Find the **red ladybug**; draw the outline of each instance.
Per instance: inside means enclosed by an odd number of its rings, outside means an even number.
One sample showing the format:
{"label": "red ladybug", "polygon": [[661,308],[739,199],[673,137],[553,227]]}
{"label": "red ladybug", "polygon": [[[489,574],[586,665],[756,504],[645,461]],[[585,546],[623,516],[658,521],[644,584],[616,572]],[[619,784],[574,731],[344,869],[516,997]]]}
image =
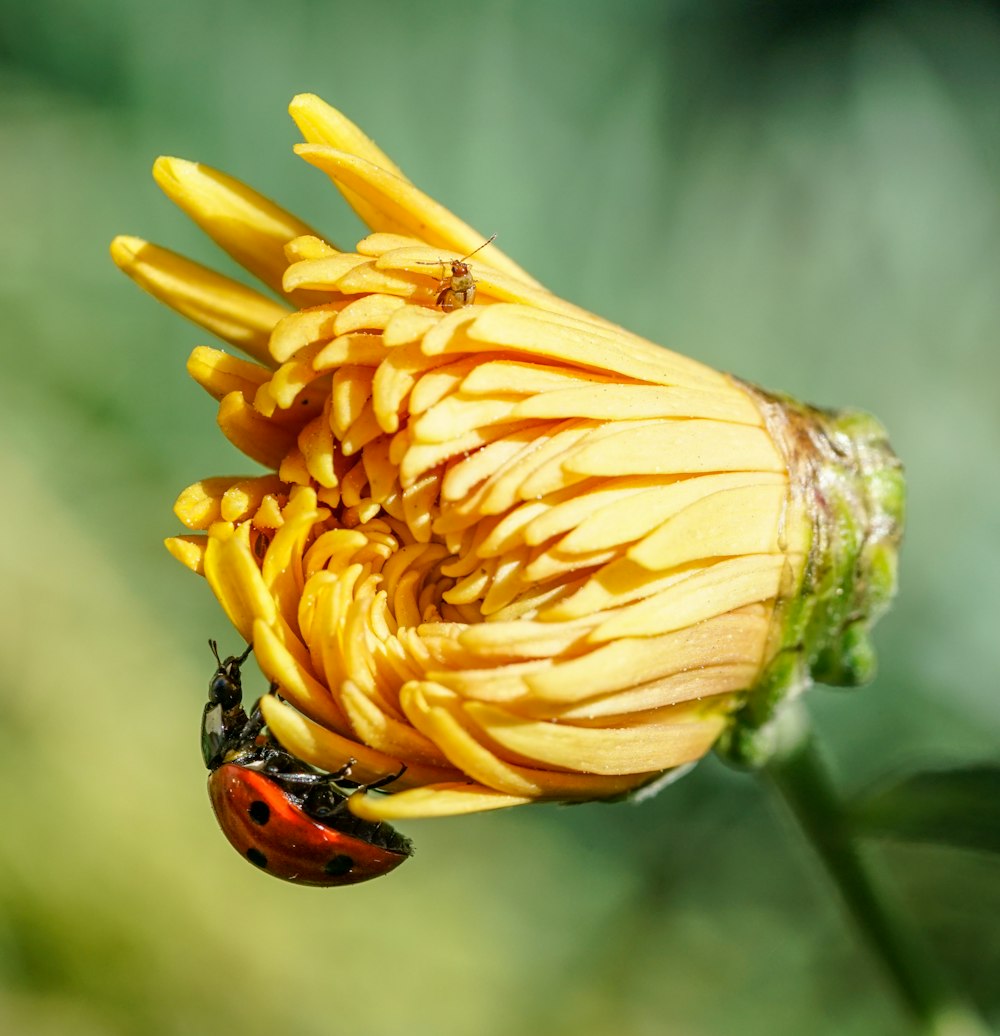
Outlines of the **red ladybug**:
{"label": "red ladybug", "polygon": [[[218,666],[212,678],[202,723],[202,754],[210,773],[208,784],[211,802],[219,825],[231,844],[250,862],[275,876],[301,885],[336,886],[357,883],[389,872],[413,854],[411,842],[387,824],[366,822],[346,809],[347,794],[359,787],[349,780],[350,764],[336,773],[318,773],[296,758],[266,733],[259,706],[248,716],[243,708],[240,669],[252,649],[221,661],[214,641],[209,642]],[[398,779],[404,769],[365,787],[376,788]]]}

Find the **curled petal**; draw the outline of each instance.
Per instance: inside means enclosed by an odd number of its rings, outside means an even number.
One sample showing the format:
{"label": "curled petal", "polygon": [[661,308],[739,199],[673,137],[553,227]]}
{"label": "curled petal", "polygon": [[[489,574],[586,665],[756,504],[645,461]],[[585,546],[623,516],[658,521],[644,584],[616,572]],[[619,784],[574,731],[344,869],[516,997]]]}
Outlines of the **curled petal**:
{"label": "curled petal", "polygon": [[[299,758],[323,770],[337,771],[353,759],[352,774],[359,783],[371,783],[399,770],[400,762],[351,738],[340,736],[325,726],[312,721],[274,697],[266,697],[261,700],[261,709],[268,726],[280,743],[292,750]],[[421,788],[432,783],[456,779],[457,772],[450,769],[443,770],[412,763],[394,785],[401,789],[410,787]]]}
{"label": "curled petal", "polygon": [[[337,187],[347,192],[346,200],[361,199],[362,204],[354,209],[373,230],[417,237],[444,249],[453,248],[456,253],[463,256],[482,245],[484,238],[406,180],[368,160],[327,145],[306,143],[295,146],[295,151],[303,159],[329,175]],[[523,276],[522,271],[493,245],[487,245],[480,254],[481,260],[516,276]]]}
{"label": "curled petal", "polygon": [[[237,262],[274,290],[280,292],[282,279],[287,262],[284,249],[290,240],[313,233],[307,225],[240,181],[200,163],[164,156],[154,163],[153,174],[159,186],[202,230]],[[292,302],[304,300],[291,297]]]}
{"label": "curled petal", "polygon": [[354,794],[349,801],[350,810],[360,818],[372,821],[393,821],[434,817],[454,816],[513,807],[530,803],[535,800],[529,796],[508,795],[471,782],[430,784],[388,796]]}
{"label": "curled petal", "polygon": [[111,254],[116,264],[147,292],[208,331],[262,363],[269,364],[268,340],[273,328],[289,311],[286,307],[232,280],[171,252],[134,237],[121,236],[112,241]]}
{"label": "curled petal", "polygon": [[204,557],[207,545],[207,538],[202,536],[177,536],[166,538],[164,542],[171,555],[182,564],[196,574],[204,576]]}
{"label": "curled petal", "polygon": [[452,763],[475,780],[504,794],[567,800],[614,796],[630,790],[652,778],[656,773],[629,774],[623,777],[576,774],[525,766],[506,760],[492,750],[470,730],[473,721],[462,713],[461,705],[450,695],[435,694],[432,685],[407,684],[402,693],[407,714],[416,727],[441,746]]}

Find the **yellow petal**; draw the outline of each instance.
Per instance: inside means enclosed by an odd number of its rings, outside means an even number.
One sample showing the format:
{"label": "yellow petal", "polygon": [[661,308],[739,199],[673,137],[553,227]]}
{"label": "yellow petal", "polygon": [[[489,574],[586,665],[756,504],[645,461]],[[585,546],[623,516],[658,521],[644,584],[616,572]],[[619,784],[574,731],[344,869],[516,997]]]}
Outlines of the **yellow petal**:
{"label": "yellow petal", "polygon": [[246,455],[266,467],[276,470],[284,457],[295,443],[295,432],[288,429],[262,416],[248,404],[241,392],[232,392],[220,402],[217,421],[221,430],[228,440]]}
{"label": "yellow petal", "polygon": [[[478,660],[495,659],[499,661],[552,657],[585,645],[593,624],[589,617],[583,622],[537,622],[526,620],[517,621],[480,623],[461,630],[458,636],[459,644]],[[469,665],[477,664],[470,659]]]}
{"label": "yellow petal", "polygon": [[704,558],[780,552],[780,524],[788,491],[785,484],[753,485],[727,489],[694,502],[629,549],[627,557],[652,570],[663,570]]}
{"label": "yellow petal", "polygon": [[224,494],[239,477],[218,476],[213,478],[204,479],[184,489],[174,503],[174,513],[187,528],[203,530],[222,518],[221,502]]}
{"label": "yellow petal", "polygon": [[454,816],[524,805],[535,800],[531,797],[508,795],[472,782],[457,782],[428,785],[389,795],[355,793],[348,802],[351,812],[362,819],[374,822]]}
{"label": "yellow petal", "polygon": [[289,265],[284,273],[282,284],[284,290],[289,292],[298,289],[314,291],[338,291],[338,285],[342,277],[358,266],[373,265],[368,258],[352,253],[339,254],[304,260]]}
{"label": "yellow petal", "polygon": [[565,390],[600,388],[615,384],[610,378],[593,372],[538,363],[529,363],[510,360],[486,360],[475,365],[462,382],[461,391],[469,395],[492,395],[498,392],[516,391],[528,395],[538,395],[540,400],[560,395]]}
{"label": "yellow petal", "polygon": [[784,568],[789,562],[783,555],[758,555],[727,560],[691,575],[676,584],[638,603],[627,606],[601,623],[591,635],[590,640],[595,643],[631,636],[647,636],[685,627],[710,617],[756,602],[774,599],[778,593]]}
{"label": "yellow petal", "polygon": [[457,361],[447,362],[427,369],[419,379],[410,396],[409,409],[411,416],[420,415],[455,391],[470,371],[474,369],[477,362],[475,358],[463,358]]}
{"label": "yellow petal", "polygon": [[474,451],[494,440],[517,431],[523,424],[515,425],[498,425],[485,429],[473,429],[446,442],[411,446],[406,452],[400,465],[400,482],[405,487],[411,485],[424,473],[453,457]]}
{"label": "yellow petal", "polygon": [[340,690],[339,699],[347,714],[354,732],[363,743],[409,764],[413,762],[432,766],[445,767],[449,765],[448,760],[434,743],[410,726],[395,719],[381,710],[350,681],[345,681]]}
{"label": "yellow petal", "polygon": [[222,521],[211,528],[204,558],[205,575],[210,587],[234,626],[248,643],[254,640],[254,621],[262,617],[269,624],[277,621],[274,601],[264,584],[249,545],[249,528],[244,525],[235,530]]}
{"label": "yellow petal", "polygon": [[[280,366],[266,386],[266,397],[272,401],[277,409],[293,409],[293,403],[303,390],[318,380],[323,374],[315,368],[315,357],[323,350],[320,342],[299,351],[293,358]],[[254,400],[255,407],[262,413],[270,417],[277,415],[269,413],[263,392],[259,392]]]}
{"label": "yellow petal", "polygon": [[261,385],[270,379],[272,372],[268,367],[242,360],[223,351],[202,346],[194,348],[187,362],[187,369],[192,378],[214,398],[220,400],[231,392],[240,392],[246,400],[252,401]]}
{"label": "yellow petal", "polygon": [[665,418],[704,418],[760,426],[763,422],[759,412],[746,395],[735,392],[722,392],[672,386],[607,384],[558,390],[533,396],[517,405],[517,416],[551,418],[583,417],[602,420]]}
{"label": "yellow petal", "polygon": [[[362,158],[402,179],[407,179],[401,169],[358,127],[340,112],[313,94],[298,94],[290,103],[289,112],[307,143],[326,145]],[[364,200],[355,195],[354,200],[348,199],[349,203],[357,211],[356,205]]]}
{"label": "yellow petal", "polygon": [[[253,628],[255,655],[262,670],[268,679],[278,685],[279,693],[303,713],[333,732],[345,736],[350,733],[349,725],[325,686],[310,672],[307,659],[297,658],[288,647],[294,638],[288,638],[289,643],[285,643],[267,622],[257,619]],[[305,654],[299,641],[297,654]],[[264,696],[260,702],[268,701],[269,696]]]}
{"label": "yellow petal", "polygon": [[721,710],[709,711],[700,703],[669,706],[650,715],[638,714],[632,725],[591,728],[559,723],[526,719],[499,707],[476,702],[466,702],[463,709],[491,739],[504,747],[541,763],[587,773],[608,775],[629,774],[667,769],[697,760],[707,752],[725,727],[727,715]]}
{"label": "yellow petal", "polygon": [[427,285],[423,278],[403,272],[394,272],[380,269],[375,261],[369,261],[354,267],[338,279],[337,289],[347,294],[384,293],[405,300],[409,299],[430,305],[436,296],[435,290]]}
{"label": "yellow petal", "polygon": [[640,640],[628,638],[612,641],[586,653],[525,675],[524,679],[533,697],[544,702],[573,703],[644,684],[649,681],[708,664],[738,663],[757,664],[766,632],[768,615],[761,609],[749,609],[742,611],[720,615],[679,630]]}
{"label": "yellow petal", "polygon": [[204,557],[207,545],[207,536],[201,535],[184,535],[166,538],[163,542],[172,556],[196,574],[204,575]]}
{"label": "yellow petal", "polygon": [[276,363],[284,363],[289,360],[300,350],[319,342],[325,342],[335,337],[336,320],[346,303],[331,302],[289,314],[276,325],[271,336],[269,348],[271,356]]}
{"label": "yellow petal", "polygon": [[299,434],[297,443],[306,461],[306,465],[311,477],[320,486],[332,488],[339,484],[334,465],[334,454],[335,446],[327,415],[321,414],[303,428]]}
{"label": "yellow petal", "polygon": [[373,439],[364,446],[362,454],[362,462],[369,484],[373,498],[387,505],[388,498],[398,490],[398,473],[389,460],[390,441],[388,436],[383,435]]}
{"label": "yellow petal", "polygon": [[386,349],[379,335],[361,333],[353,333],[340,336],[334,339],[317,352],[312,362],[313,367],[318,371],[334,369],[346,364],[372,366],[379,364],[386,357]]}
{"label": "yellow petal", "polygon": [[288,242],[284,250],[287,261],[291,263],[307,259],[316,259],[339,254],[340,250],[334,247],[321,238],[311,234],[298,237]]}
{"label": "yellow petal", "polygon": [[264,584],[286,622],[293,628],[297,618],[298,602],[304,584],[303,559],[305,545],[312,537],[315,525],[329,517],[329,512],[317,506],[315,491],[311,487],[297,486],[292,491],[288,503],[283,510],[283,524],[273,537],[261,574]]}
{"label": "yellow petal", "polygon": [[205,267],[135,237],[119,236],[111,244],[111,255],[116,264],[142,288],[180,314],[262,363],[272,365],[267,343],[272,329],[289,311],[287,307]]}
{"label": "yellow petal", "polygon": [[[483,514],[501,513],[509,508],[513,502],[513,494],[520,482],[519,473],[523,473],[525,459],[543,446],[550,437],[541,434],[536,426],[529,425],[517,431],[503,436],[447,468],[442,485],[442,502],[458,504],[448,509],[435,531],[445,535],[474,523]],[[498,506],[487,502],[496,492],[502,502]],[[500,485],[505,473],[509,476],[510,489]]]}
{"label": "yellow petal", "polygon": [[[463,256],[482,245],[486,237],[458,219],[448,210],[393,172],[342,150],[319,144],[302,144],[294,147],[297,154],[329,175],[339,189],[346,190],[345,197],[359,215],[373,230],[416,237],[435,247],[453,250]],[[529,276],[491,243],[479,253],[480,258],[497,269],[529,281]]]}
{"label": "yellow petal", "polygon": [[[370,783],[399,770],[401,763],[350,738],[343,737],[302,715],[272,695],[266,695],[261,699],[260,706],[268,728],[283,746],[305,762],[327,772],[335,772],[353,759],[352,778],[361,783]],[[437,782],[455,780],[459,775],[452,769],[441,770],[414,764],[393,784],[393,788],[407,789]]]}
{"label": "yellow petal", "polygon": [[221,518],[228,522],[237,522],[256,515],[268,496],[274,497],[286,489],[275,475],[266,475],[253,478],[243,478],[229,485],[224,491],[220,505]]}
{"label": "yellow petal", "polygon": [[568,707],[556,708],[539,706],[532,702],[530,710],[532,716],[563,721],[594,722],[610,729],[627,714],[658,709],[666,706],[740,692],[749,690],[759,677],[760,663],[756,660],[752,663],[714,665],[675,674],[623,691],[593,699]]}
{"label": "yellow petal", "polygon": [[767,433],[762,429],[720,422],[694,419],[685,421],[636,422],[635,427],[629,427],[623,422],[609,423],[593,441],[584,443],[562,462],[566,472],[582,475],[605,476],[644,474],[680,474],[725,471],[786,471],[785,461]]}
{"label": "yellow petal", "polygon": [[353,300],[346,305],[337,316],[334,329],[335,335],[340,335],[362,330],[383,330],[396,312],[406,304],[404,300],[396,296],[381,294],[371,294]]}
{"label": "yellow petal", "polygon": [[476,397],[465,397],[457,393],[430,408],[410,425],[415,439],[425,443],[441,443],[475,429],[512,422],[517,412],[518,398],[502,395],[487,399]]}
{"label": "yellow petal", "polygon": [[384,330],[383,341],[387,347],[396,348],[413,343],[421,343],[421,353],[423,336],[441,321],[443,314],[420,306],[403,304],[391,317]]}
{"label": "yellow petal", "polygon": [[213,240],[238,263],[278,293],[282,291],[282,278],[287,262],[284,250],[290,240],[314,233],[307,225],[240,181],[201,163],[163,156],[157,159],[153,168],[154,178],[163,191]]}
{"label": "yellow petal", "polygon": [[[671,476],[634,476],[628,479],[612,480],[602,488],[580,496],[578,503],[592,498],[595,506],[590,514],[582,514],[579,508],[568,502],[536,520],[527,532],[530,541],[539,542],[540,538],[570,528],[570,532],[559,541],[559,548],[568,551],[596,550],[628,543],[642,538],[691,506],[724,490],[742,487],[774,487],[776,492],[787,493],[787,478],[783,473],[730,472],[676,479]],[[576,522],[566,524],[576,517]]]}
{"label": "yellow petal", "polygon": [[[501,463],[469,499],[458,503],[454,508],[458,514],[468,510],[482,514],[502,514],[523,500],[538,499],[547,494],[543,491],[535,492],[528,488],[536,472],[547,470],[551,465],[558,473],[561,465],[561,458],[596,431],[596,425],[584,422],[567,422],[544,432],[533,423],[526,425],[522,433],[517,431],[498,437],[504,441],[519,444],[520,448]],[[557,492],[565,486],[559,485],[548,492]]]}
{"label": "yellow petal", "polygon": [[[629,478],[596,480],[588,486],[559,491],[545,495],[542,499],[521,505],[515,513],[534,506],[534,512],[524,530],[524,538],[527,545],[535,546],[564,533],[568,533],[560,542],[567,549],[576,549],[585,543],[587,549],[599,549],[636,538],[657,524],[661,513],[655,505],[659,498],[675,482],[668,476],[634,476]],[[587,530],[577,535],[576,529]]]}
{"label": "yellow petal", "polygon": [[468,344],[456,340],[452,348],[459,351],[471,351],[477,348],[476,343],[486,343],[503,352],[528,352],[537,357],[570,363],[599,372],[658,384],[710,389],[730,388],[731,384],[724,376],[694,361],[622,331],[597,322],[538,310],[528,306],[508,304],[499,304],[479,309],[467,329]]}
{"label": "yellow petal", "polygon": [[622,793],[651,778],[652,774],[609,776],[575,774],[525,767],[503,760],[470,733],[461,717],[460,706],[456,700],[451,706],[429,704],[420,684],[408,684],[403,689],[401,699],[412,723],[439,745],[455,766],[478,782],[505,794],[566,800],[605,797]]}

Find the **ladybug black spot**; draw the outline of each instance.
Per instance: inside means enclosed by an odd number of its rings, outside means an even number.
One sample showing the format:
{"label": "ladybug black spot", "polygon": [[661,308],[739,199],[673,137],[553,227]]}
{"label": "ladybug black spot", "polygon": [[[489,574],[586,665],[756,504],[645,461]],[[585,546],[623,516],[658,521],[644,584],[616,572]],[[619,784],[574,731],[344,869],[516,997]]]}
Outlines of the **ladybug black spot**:
{"label": "ladybug black spot", "polygon": [[248,813],[251,819],[257,824],[263,826],[270,820],[270,808],[263,800],[255,800],[250,805],[248,809]]}
{"label": "ladybug black spot", "polygon": [[256,848],[249,848],[246,853],[247,859],[256,866],[262,869],[266,869],[268,864],[267,857]]}
{"label": "ladybug black spot", "polygon": [[331,876],[339,876],[347,874],[354,867],[354,861],[350,856],[343,854],[338,854],[328,861],[324,868],[324,874]]}

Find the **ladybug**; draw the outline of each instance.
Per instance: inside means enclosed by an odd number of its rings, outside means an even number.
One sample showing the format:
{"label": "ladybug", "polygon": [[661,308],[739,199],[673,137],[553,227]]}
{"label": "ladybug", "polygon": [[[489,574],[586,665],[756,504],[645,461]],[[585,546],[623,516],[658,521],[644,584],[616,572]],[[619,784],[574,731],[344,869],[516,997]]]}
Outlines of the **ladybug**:
{"label": "ladybug", "polygon": [[348,812],[347,795],[359,788],[374,789],[396,781],[406,768],[363,787],[349,780],[351,763],[335,773],[318,773],[291,754],[266,732],[258,704],[248,716],[242,705],[241,667],[253,649],[250,645],[242,655],[220,659],[215,641],[208,642],[218,664],[212,677],[202,722],[202,754],[209,771],[208,790],[217,821],[231,844],[254,865],[279,878],[299,884],[317,886],[337,886],[357,883],[388,873],[412,855],[412,843],[387,824],[364,821]]}
{"label": "ladybug", "polygon": [[435,302],[436,306],[447,312],[470,305],[474,302],[476,291],[476,283],[466,260],[494,241],[497,235],[495,234],[460,260],[429,262],[422,262],[423,265],[450,265],[451,273],[441,279],[441,288]]}

